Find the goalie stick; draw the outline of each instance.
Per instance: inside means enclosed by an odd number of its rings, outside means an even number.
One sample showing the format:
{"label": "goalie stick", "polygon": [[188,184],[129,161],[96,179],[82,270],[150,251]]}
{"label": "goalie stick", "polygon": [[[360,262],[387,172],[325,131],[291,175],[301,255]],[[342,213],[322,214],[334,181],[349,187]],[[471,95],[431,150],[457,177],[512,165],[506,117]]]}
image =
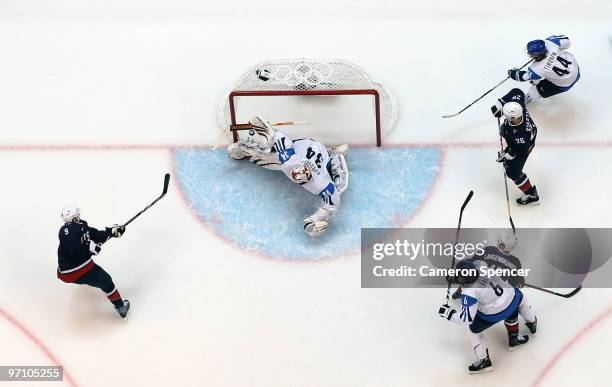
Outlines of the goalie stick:
{"label": "goalie stick", "polygon": [[547,289],[536,286],[535,285],[525,284],[524,286],[545,292],[551,294],[565,298],[569,298],[573,296],[579,292],[582,288],[582,284],[569,293],[565,294],[560,293]]}
{"label": "goalie stick", "polygon": [[[271,126],[276,126],[297,125],[306,124],[309,122],[305,120],[303,121],[292,121],[282,122],[272,123]],[[251,129],[254,127],[249,123],[245,124],[230,125],[230,131],[245,130]]]}
{"label": "goalie stick", "polygon": [[162,194],[157,198],[150,204],[134,216],[120,227],[124,227],[128,225],[134,220],[141,215],[147,210],[151,207],[162,198],[165,196],[168,190],[169,183],[170,179],[170,174],[166,173],[164,177],[164,184]]}
{"label": "goalie stick", "polygon": [[[455,242],[453,246],[452,252],[453,254],[451,268],[455,268],[455,253],[456,245],[458,244],[460,232],[462,217],[463,212],[473,195],[472,189],[468,194],[461,207],[460,211],[458,224],[456,233],[456,237]],[[447,278],[448,285],[447,288],[446,301],[446,305],[450,304],[449,303],[450,295],[451,281]]]}
{"label": "goalie stick", "polygon": [[[471,103],[457,113],[448,115],[443,115],[442,118],[451,118],[457,116],[466,110],[494,90],[510,78],[510,76],[507,76],[507,77],[497,84],[490,89]],[[519,70],[523,69],[525,67],[530,64],[533,60],[532,58],[531,60],[526,63],[519,68]]]}

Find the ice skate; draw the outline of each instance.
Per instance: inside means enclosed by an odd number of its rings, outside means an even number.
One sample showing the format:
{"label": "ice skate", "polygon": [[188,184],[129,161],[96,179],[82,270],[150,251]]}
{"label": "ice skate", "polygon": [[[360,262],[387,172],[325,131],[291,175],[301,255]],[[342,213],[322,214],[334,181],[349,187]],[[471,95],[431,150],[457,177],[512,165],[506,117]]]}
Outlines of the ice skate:
{"label": "ice skate", "polygon": [[512,351],[517,348],[521,345],[525,344],[529,341],[529,337],[526,335],[521,336],[517,334],[512,335],[510,334],[508,335],[509,339],[509,342],[508,351]]}
{"label": "ice skate", "polygon": [[533,186],[525,193],[520,197],[516,199],[516,203],[519,205],[523,206],[530,205],[539,205],[539,198],[536,187],[534,186]]}
{"label": "ice skate", "polygon": [[488,354],[488,349],[487,352],[487,357],[483,359],[481,359],[477,361],[468,367],[468,373],[471,374],[475,374],[488,372],[493,370],[492,362],[491,361]]}
{"label": "ice skate", "polygon": [[532,322],[525,322],[525,324],[529,330],[532,334],[535,334],[537,330],[537,316],[536,319]]}
{"label": "ice skate", "polygon": [[130,308],[130,304],[129,300],[124,300],[124,302],[123,306],[116,308],[117,311],[120,316],[125,319],[127,316],[128,312]]}

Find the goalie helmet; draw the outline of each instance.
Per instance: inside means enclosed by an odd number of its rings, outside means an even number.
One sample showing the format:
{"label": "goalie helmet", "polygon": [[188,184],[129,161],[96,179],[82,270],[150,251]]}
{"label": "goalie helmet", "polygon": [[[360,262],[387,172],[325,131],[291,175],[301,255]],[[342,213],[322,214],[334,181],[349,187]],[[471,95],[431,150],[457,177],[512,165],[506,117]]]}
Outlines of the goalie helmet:
{"label": "goalie helmet", "polygon": [[274,134],[274,130],[271,125],[269,121],[259,116],[255,116],[249,120],[249,124],[253,127],[248,130],[247,140],[257,143],[267,148],[272,139]]}
{"label": "goalie helmet", "polygon": [[509,102],[504,104],[502,110],[503,115],[505,116],[510,125],[515,126],[520,125],[523,120],[523,108],[519,103],[515,102]]}
{"label": "goalie helmet", "polygon": [[64,223],[73,222],[78,222],[80,219],[80,210],[78,207],[74,206],[68,206],[61,210],[61,217],[64,222]]}
{"label": "goalie helmet", "polygon": [[310,170],[302,163],[300,165],[291,171],[291,176],[293,181],[299,184],[304,184],[308,182],[312,178],[312,174]]}
{"label": "goalie helmet", "polygon": [[513,250],[516,246],[518,242],[517,238],[514,233],[508,232],[500,232],[497,236],[497,245],[499,249],[506,253],[508,253]]}

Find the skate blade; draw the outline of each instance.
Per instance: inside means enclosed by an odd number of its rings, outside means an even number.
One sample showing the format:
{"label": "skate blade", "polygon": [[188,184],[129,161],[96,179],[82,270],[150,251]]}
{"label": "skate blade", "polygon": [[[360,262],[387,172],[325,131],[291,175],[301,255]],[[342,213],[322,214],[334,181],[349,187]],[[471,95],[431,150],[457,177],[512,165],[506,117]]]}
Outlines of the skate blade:
{"label": "skate blade", "polygon": [[493,366],[480,370],[476,371],[468,371],[469,374],[477,374],[489,372],[494,370]]}
{"label": "skate blade", "polygon": [[537,202],[533,202],[526,204],[521,204],[517,203],[517,206],[522,207],[532,207],[540,205],[540,203],[538,200]]}
{"label": "skate blade", "polygon": [[525,344],[521,344],[513,347],[508,347],[507,351],[510,352],[511,352],[524,345],[528,343],[523,343]]}

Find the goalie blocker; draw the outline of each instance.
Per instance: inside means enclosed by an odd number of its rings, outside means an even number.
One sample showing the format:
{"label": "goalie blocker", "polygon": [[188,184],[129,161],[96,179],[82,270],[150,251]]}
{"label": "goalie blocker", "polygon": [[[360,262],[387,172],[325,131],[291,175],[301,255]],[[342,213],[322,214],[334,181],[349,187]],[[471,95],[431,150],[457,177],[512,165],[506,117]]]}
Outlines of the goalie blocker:
{"label": "goalie blocker", "polygon": [[267,120],[257,116],[249,121],[254,130],[248,130],[248,135],[236,143],[230,145],[227,149],[231,158],[238,160],[247,160],[256,165],[273,170],[280,170],[295,183],[300,185],[309,192],[320,197],[320,206],[314,213],[304,219],[303,227],[305,232],[312,237],[320,236],[326,231],[330,220],[338,209],[341,201],[341,196],[348,187],[348,167],[344,155],[348,149],[347,144],[328,149],[322,144],[312,139],[302,139],[292,140],[288,135],[281,131],[275,131]]}

